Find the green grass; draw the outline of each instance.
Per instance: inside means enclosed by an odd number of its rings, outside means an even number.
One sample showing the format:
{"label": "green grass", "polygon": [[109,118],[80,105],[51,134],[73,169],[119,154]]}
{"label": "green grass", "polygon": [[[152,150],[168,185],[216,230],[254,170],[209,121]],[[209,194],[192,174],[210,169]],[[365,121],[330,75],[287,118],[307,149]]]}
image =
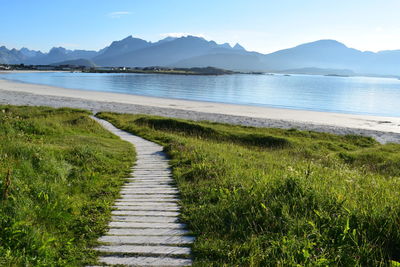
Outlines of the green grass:
{"label": "green grass", "polygon": [[0,266],[81,266],[95,262],[96,253],[90,249],[96,242],[97,237],[103,234],[107,226],[113,201],[118,195],[119,188],[134,161],[134,152],[132,147],[103,129],[89,117],[87,112],[73,109],[55,109],[43,107],[26,107],[0,106]]}
{"label": "green grass", "polygon": [[350,135],[344,136],[304,131],[245,127],[205,122],[197,122],[142,115],[127,115],[111,113],[99,113],[99,117],[107,119],[118,127],[162,144],[172,160],[173,174],[181,192],[182,218],[197,237],[193,247],[195,266],[289,266],[302,265],[325,266],[329,265],[352,266],[386,266],[400,261],[400,144],[381,145],[371,138]]}

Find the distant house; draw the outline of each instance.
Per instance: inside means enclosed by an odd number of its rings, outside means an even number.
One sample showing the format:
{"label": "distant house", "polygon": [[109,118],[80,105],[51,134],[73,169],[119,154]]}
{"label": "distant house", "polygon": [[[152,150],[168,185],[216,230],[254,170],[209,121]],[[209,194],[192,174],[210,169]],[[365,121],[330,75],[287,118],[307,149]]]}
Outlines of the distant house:
{"label": "distant house", "polygon": [[0,65],[0,70],[9,70],[12,68],[10,66],[6,65]]}

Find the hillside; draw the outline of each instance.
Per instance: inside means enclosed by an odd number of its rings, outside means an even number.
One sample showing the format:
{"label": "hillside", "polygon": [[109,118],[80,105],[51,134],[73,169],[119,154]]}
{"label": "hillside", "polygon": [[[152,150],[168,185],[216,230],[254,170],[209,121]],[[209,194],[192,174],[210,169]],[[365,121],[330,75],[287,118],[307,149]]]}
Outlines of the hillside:
{"label": "hillside", "polygon": [[400,186],[398,161],[400,145],[396,144],[381,145],[371,138],[351,135],[342,136],[306,131],[245,127],[206,122],[199,122],[152,116],[109,113],[101,113],[96,115],[109,121],[119,128],[162,144],[170,157],[173,170],[173,176],[180,190],[182,210],[182,218],[196,238],[192,248],[195,266],[390,266],[390,261],[399,261],[400,233],[398,229],[400,203],[398,197]]}

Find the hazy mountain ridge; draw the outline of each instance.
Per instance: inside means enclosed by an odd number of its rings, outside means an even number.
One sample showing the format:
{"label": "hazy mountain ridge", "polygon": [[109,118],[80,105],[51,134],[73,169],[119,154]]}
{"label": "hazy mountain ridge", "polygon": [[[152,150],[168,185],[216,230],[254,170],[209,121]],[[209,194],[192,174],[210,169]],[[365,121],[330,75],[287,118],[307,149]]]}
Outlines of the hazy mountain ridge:
{"label": "hazy mountain ridge", "polygon": [[218,68],[227,69],[235,71],[250,71],[263,70],[264,68],[263,63],[258,55],[251,54],[229,53],[215,53],[211,54],[203,55],[181,60],[170,65],[174,67],[179,67],[188,68],[194,65],[198,67],[205,67],[210,66]]}
{"label": "hazy mountain ridge", "polygon": [[0,49],[0,63],[11,64],[19,64],[23,62],[23,61],[27,59],[27,56],[22,53],[21,51],[14,49],[8,50],[5,46],[1,46]]}
{"label": "hazy mountain ridge", "polygon": [[50,64],[58,62],[70,60],[85,59],[90,59],[96,56],[98,52],[94,51],[82,50],[69,50],[62,47],[54,47],[46,54],[44,54],[37,56],[29,58],[24,62],[25,64],[44,65]]}
{"label": "hazy mountain ridge", "polygon": [[263,61],[267,69],[279,70],[303,68],[313,68],[311,67],[330,69],[349,69],[357,73],[393,74],[400,74],[398,70],[390,68],[386,68],[384,58],[400,67],[400,54],[395,51],[387,51],[383,54],[366,51],[364,52],[348,47],[341,43],[333,40],[322,40],[314,42],[300,45],[293,48],[281,50],[264,56]]}
{"label": "hazy mountain ridge", "polygon": [[80,66],[89,67],[96,67],[95,63],[91,60],[89,59],[73,59],[75,60],[70,60],[54,63],[50,64],[53,66],[59,66],[66,65],[80,67]]}
{"label": "hazy mountain ridge", "polygon": [[85,59],[98,66],[121,67],[145,67],[149,66],[192,67],[205,67],[209,66],[238,71],[249,71],[280,72],[288,70],[303,70],[308,72],[313,70],[326,70],[330,71],[337,70],[336,74],[353,72],[360,74],[393,75],[400,75],[400,50],[388,50],[377,52],[365,52],[349,47],[335,40],[321,40],[314,42],[302,44],[295,47],[281,50],[268,54],[247,51],[239,43],[232,47],[229,43],[218,44],[214,41],[208,41],[201,37],[187,36],[178,38],[168,37],[157,42],[150,42],[129,36],[121,40],[113,42],[108,46],[98,51],[82,50],[69,50],[62,47],[54,47],[47,53],[22,48],[21,50],[13,49],[8,49],[4,46],[0,47],[0,63],[13,64],[33,64],[40,65]]}
{"label": "hazy mountain ridge", "polygon": [[40,51],[31,50],[27,48],[24,47],[19,50],[22,54],[28,58],[39,56],[43,55],[44,54]]}
{"label": "hazy mountain ridge", "polygon": [[109,46],[103,49],[102,53],[99,54],[94,57],[93,60],[100,64],[104,64],[107,65],[107,63],[115,57],[121,54],[127,53],[147,47],[151,46],[151,42],[148,42],[144,40],[137,38],[133,38],[132,36],[128,36],[128,37],[121,40],[112,42]]}
{"label": "hazy mountain ridge", "polygon": [[[108,58],[107,62],[94,59],[94,62],[99,65],[116,66],[138,67],[153,66],[169,66],[174,64],[175,62],[189,58],[207,54],[212,52],[213,49],[225,49],[232,50],[232,47],[227,48],[226,44],[220,45],[213,41],[208,41],[202,38],[191,36],[172,39],[168,41],[162,40],[156,43],[151,43],[146,47],[139,49],[135,49],[129,52],[125,52]],[[194,65],[190,67],[199,67]]]}

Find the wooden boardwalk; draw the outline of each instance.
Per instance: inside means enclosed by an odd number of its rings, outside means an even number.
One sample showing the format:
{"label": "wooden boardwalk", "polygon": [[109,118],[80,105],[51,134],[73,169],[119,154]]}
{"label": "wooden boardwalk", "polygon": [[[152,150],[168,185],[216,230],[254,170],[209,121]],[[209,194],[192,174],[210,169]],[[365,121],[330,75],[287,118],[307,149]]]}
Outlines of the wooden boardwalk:
{"label": "wooden boardwalk", "polygon": [[134,145],[137,153],[137,161],[127,182],[123,187],[121,193],[121,198],[116,201],[115,209],[112,213],[112,220],[109,225],[109,232],[98,240],[104,244],[95,249],[101,252],[99,263],[107,265],[148,266],[189,266],[193,263],[190,258],[190,245],[195,239],[187,233],[185,225],[179,222],[178,191],[174,184],[166,155],[162,151],[162,146],[133,135],[116,128],[106,121],[93,118],[114,134]]}

